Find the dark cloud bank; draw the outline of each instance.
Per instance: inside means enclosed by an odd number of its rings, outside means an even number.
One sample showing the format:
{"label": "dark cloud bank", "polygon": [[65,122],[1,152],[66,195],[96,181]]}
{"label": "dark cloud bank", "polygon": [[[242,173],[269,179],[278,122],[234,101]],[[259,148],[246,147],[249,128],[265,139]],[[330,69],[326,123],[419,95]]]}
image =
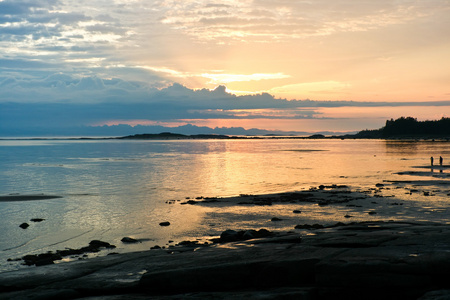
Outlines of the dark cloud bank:
{"label": "dark cloud bank", "polygon": [[[0,136],[63,135],[117,135],[168,131],[168,129],[160,126],[92,126],[114,121],[145,120],[157,122],[176,122],[180,120],[225,119],[312,119],[321,117],[318,109],[322,107],[373,107],[396,106],[450,106],[450,101],[431,102],[368,102],[293,100],[277,99],[266,93],[256,95],[238,96],[227,93],[225,86],[220,86],[213,90],[192,90],[176,83],[160,90],[140,81],[126,81],[117,78],[103,79],[94,76],[78,78],[62,74],[56,74],[40,79],[29,79],[10,77],[0,77]],[[172,130],[180,133],[261,134],[273,133],[266,131],[246,131],[242,129],[212,129],[187,126]]]}

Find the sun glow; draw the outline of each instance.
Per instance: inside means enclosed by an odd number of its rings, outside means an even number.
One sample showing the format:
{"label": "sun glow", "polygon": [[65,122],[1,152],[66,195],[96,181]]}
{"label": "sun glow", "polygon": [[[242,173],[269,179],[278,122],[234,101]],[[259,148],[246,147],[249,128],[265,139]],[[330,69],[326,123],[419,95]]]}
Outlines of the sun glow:
{"label": "sun glow", "polygon": [[204,73],[200,75],[211,80],[209,83],[216,84],[224,84],[233,82],[252,81],[266,80],[279,79],[285,79],[291,77],[282,73],[266,74],[262,73],[258,73],[246,75],[242,74],[218,74]]}

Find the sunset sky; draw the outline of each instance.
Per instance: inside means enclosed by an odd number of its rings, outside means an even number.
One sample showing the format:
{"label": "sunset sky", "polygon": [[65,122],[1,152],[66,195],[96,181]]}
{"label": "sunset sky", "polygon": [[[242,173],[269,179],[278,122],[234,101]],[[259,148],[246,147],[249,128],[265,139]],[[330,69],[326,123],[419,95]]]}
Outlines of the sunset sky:
{"label": "sunset sky", "polygon": [[[283,130],[314,131],[326,130],[347,131],[381,127],[387,119],[410,115],[419,119],[437,119],[450,116],[450,0],[379,0],[375,1],[325,0],[306,1],[294,0],[208,0],[0,0],[0,128],[11,128],[19,123],[34,126],[46,123],[56,126],[70,126],[116,124],[159,124],[173,126],[189,123],[204,126],[236,126]],[[72,118],[63,116],[75,112]]]}

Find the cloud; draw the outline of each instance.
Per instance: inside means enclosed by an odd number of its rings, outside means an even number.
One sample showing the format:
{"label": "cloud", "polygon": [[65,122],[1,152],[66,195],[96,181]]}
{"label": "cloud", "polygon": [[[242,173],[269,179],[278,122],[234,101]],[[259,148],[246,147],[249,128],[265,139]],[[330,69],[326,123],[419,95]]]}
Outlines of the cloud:
{"label": "cloud", "polygon": [[397,111],[406,111],[401,107],[450,107],[450,101],[422,102],[371,102],[292,100],[278,99],[267,93],[237,96],[228,92],[225,86],[219,86],[212,90],[204,89],[194,90],[176,83],[163,88],[157,88],[140,81],[128,81],[118,78],[101,78],[97,76],[81,77],[60,73],[56,73],[44,78],[17,78],[10,76],[0,76],[0,128],[4,129],[49,126],[61,127],[106,124],[124,119],[127,123],[134,122],[179,122],[186,120],[284,120],[319,119],[342,116],[336,112],[350,111],[349,109],[339,110],[339,108],[349,108],[369,114],[371,108],[383,108],[382,113],[389,111],[388,107],[397,107]]}
{"label": "cloud", "polygon": [[252,81],[266,80],[279,79],[283,79],[291,77],[282,73],[269,74],[259,73],[251,74],[247,75],[239,74],[216,74],[204,73],[200,75],[205,78],[211,79],[210,83],[217,84],[224,84],[233,82]]}
{"label": "cloud", "polygon": [[200,40],[230,41],[235,40],[240,41],[246,39],[263,42],[270,40],[283,40],[289,38],[302,38],[329,35],[341,32],[368,31],[397,24],[404,24],[414,20],[432,15],[442,9],[448,9],[448,2],[444,0],[434,1],[432,6],[424,1],[390,1],[392,0],[351,2],[347,0],[287,1],[262,0],[235,2],[231,5],[218,7],[213,5],[222,1],[162,1],[162,6],[167,8],[162,22],[183,31]]}
{"label": "cloud", "polygon": [[315,99],[317,94],[341,94],[344,96],[348,91],[351,86],[350,84],[336,81],[322,81],[320,82],[314,82],[302,83],[286,85],[274,88],[269,90],[268,92],[271,93],[289,98],[293,98],[291,96],[300,94],[306,97]]}

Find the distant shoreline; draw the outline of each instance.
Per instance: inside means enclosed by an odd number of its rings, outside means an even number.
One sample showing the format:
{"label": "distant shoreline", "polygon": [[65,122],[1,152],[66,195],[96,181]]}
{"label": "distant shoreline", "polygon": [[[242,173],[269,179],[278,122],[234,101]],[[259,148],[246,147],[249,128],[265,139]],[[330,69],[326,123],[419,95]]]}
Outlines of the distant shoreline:
{"label": "distant shoreline", "polygon": [[91,140],[95,141],[104,140],[211,140],[250,140],[293,139],[316,139],[367,140],[401,140],[405,141],[409,140],[413,141],[422,140],[433,140],[450,141],[450,136],[432,135],[403,135],[387,137],[373,137],[356,134],[352,135],[339,135],[327,136],[320,134],[315,134],[308,136],[287,136],[279,135],[275,136],[271,135],[259,136],[242,136],[230,135],[208,134],[199,134],[189,135],[167,132],[161,132],[163,133],[147,134],[139,134],[115,137],[27,137],[23,138],[17,137],[6,137],[0,138],[0,141],[76,141]]}

